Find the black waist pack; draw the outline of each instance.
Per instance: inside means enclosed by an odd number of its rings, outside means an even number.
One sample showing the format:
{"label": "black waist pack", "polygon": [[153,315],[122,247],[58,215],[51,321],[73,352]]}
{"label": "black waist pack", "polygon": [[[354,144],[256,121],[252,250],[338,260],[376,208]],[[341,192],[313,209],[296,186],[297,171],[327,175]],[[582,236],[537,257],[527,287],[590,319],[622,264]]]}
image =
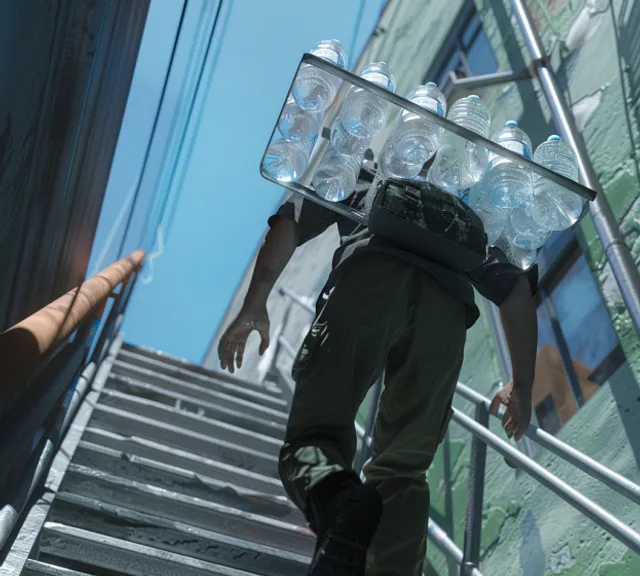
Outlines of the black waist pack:
{"label": "black waist pack", "polygon": [[426,182],[413,182],[388,179],[379,183],[369,215],[368,228],[372,234],[381,237],[402,249],[440,264],[448,268],[461,272],[470,271],[480,266],[487,258],[487,237],[482,222],[476,213],[458,198]]}

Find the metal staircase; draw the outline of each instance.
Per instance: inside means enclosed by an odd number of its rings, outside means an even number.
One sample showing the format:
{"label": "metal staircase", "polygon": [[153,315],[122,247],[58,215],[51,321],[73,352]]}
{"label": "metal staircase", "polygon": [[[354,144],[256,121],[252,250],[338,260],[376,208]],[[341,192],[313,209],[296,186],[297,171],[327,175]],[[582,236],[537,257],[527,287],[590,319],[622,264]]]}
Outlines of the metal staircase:
{"label": "metal staircase", "polygon": [[[315,542],[301,513],[287,499],[277,475],[277,458],[286,425],[288,403],[277,388],[267,390],[146,349],[122,346],[117,339],[111,349],[111,370],[102,378],[97,377],[74,421],[60,452],[51,473],[61,475],[59,484],[22,574],[61,576],[197,576],[208,575],[243,576],[252,575],[295,576],[305,574]],[[27,520],[21,532],[39,530]]]}

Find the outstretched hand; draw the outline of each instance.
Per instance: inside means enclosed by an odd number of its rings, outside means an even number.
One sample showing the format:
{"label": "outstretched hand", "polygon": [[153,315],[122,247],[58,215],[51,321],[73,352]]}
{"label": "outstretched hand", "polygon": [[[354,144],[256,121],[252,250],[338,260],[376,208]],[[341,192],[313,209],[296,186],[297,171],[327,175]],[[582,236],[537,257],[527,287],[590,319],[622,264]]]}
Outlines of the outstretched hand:
{"label": "outstretched hand", "polygon": [[531,419],[532,409],[531,388],[524,386],[516,386],[513,381],[499,390],[494,397],[489,408],[490,413],[497,416],[501,404],[506,407],[502,421],[502,425],[509,438],[514,437],[517,441],[523,437]]}
{"label": "outstretched hand", "polygon": [[264,354],[269,346],[269,340],[270,322],[266,308],[257,311],[253,310],[242,310],[228,327],[220,340],[218,348],[218,352],[221,368],[228,371],[233,374],[236,367],[241,369],[246,345],[249,336],[254,330],[258,332],[261,338],[261,343],[259,351],[260,355]]}

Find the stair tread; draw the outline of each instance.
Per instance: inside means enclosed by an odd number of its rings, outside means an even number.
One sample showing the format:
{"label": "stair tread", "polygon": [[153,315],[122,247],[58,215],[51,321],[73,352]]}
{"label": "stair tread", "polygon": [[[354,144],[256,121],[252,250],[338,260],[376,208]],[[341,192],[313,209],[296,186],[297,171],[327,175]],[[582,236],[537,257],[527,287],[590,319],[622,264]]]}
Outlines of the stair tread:
{"label": "stair tread", "polygon": [[112,537],[87,530],[54,522],[47,522],[44,527],[43,540],[43,547],[48,554],[65,554],[65,557],[81,561],[91,560],[96,566],[117,571],[126,576],[255,576],[258,574],[201,560],[184,555]]}
{"label": "stair tread", "polygon": [[199,480],[211,478],[263,492],[273,493],[279,495],[285,494],[281,482],[275,477],[250,470],[216,459],[194,453],[182,448],[175,448],[163,443],[133,435],[129,436],[97,427],[92,426],[87,428],[83,437],[83,442],[87,442],[120,452],[122,459],[135,463],[141,462],[145,463],[143,459],[149,459],[180,470],[187,470],[195,475]]}
{"label": "stair tread", "polygon": [[309,556],[257,543],[242,537],[229,535],[216,531],[198,527],[185,522],[167,519],[154,515],[131,510],[125,507],[74,494],[59,493],[52,508],[50,521],[101,533],[108,536],[189,556],[206,561],[221,564],[239,569],[259,572],[266,568],[278,574],[296,574],[300,566],[307,565],[310,561]]}
{"label": "stair tread", "polygon": [[140,416],[144,416],[155,419],[164,423],[178,426],[186,430],[204,434],[222,440],[226,438],[248,448],[250,444],[260,451],[277,454],[282,446],[282,440],[216,419],[184,411],[153,400],[109,389],[104,389],[98,404],[128,411]]}
{"label": "stair tread", "polygon": [[289,551],[311,554],[313,549],[313,535],[307,528],[259,513],[257,509],[266,509],[265,503],[256,502],[255,510],[245,510],[144,483],[119,477],[82,466],[72,464],[69,469],[69,477],[63,492],[95,499],[108,504],[125,507],[127,509],[176,521],[188,518],[190,525],[234,536],[246,537],[257,543],[280,547]]}
{"label": "stair tread", "polygon": [[95,408],[89,424],[95,426],[125,435],[145,438],[163,443],[182,450],[196,450],[196,453],[207,454],[215,453],[217,457],[232,465],[276,476],[278,456],[274,453],[269,454],[240,445],[236,443],[223,440],[198,432],[189,430],[151,418],[139,415],[129,411],[98,404]]}
{"label": "stair tread", "polygon": [[[133,378],[120,375],[111,375],[107,383],[106,390],[116,390],[171,406],[178,407],[186,412],[200,413],[205,416],[211,417],[217,415],[233,424],[240,425],[240,422],[247,427],[257,428],[256,432],[261,431],[266,434],[276,437],[283,437],[285,430],[285,425],[280,418],[268,418],[269,414],[262,418],[255,416],[250,416],[240,410],[230,408],[198,398],[184,394]],[[185,410],[184,405],[191,406],[194,410]]]}
{"label": "stair tread", "polygon": [[174,367],[185,371],[187,375],[195,375],[207,378],[216,381],[228,382],[233,384],[268,393],[277,397],[279,394],[273,394],[261,383],[243,379],[227,372],[207,368],[202,365],[189,362],[188,360],[170,355],[163,352],[144,347],[137,347],[125,343],[120,350],[118,357],[124,359],[129,359],[135,361],[153,365],[157,363],[163,367]]}
{"label": "stair tread", "polygon": [[124,359],[117,359],[113,364],[113,373],[130,372],[149,377],[157,376],[163,379],[173,378],[185,383],[191,383],[208,388],[214,388],[226,393],[235,395],[241,398],[245,398],[257,403],[285,409],[287,405],[287,401],[268,392],[249,388],[245,384],[228,382],[209,376],[187,371],[181,368],[152,361],[148,362],[149,366],[140,366]]}
{"label": "stair tread", "polygon": [[31,559],[26,562],[22,576],[94,576],[86,572],[82,572]]}

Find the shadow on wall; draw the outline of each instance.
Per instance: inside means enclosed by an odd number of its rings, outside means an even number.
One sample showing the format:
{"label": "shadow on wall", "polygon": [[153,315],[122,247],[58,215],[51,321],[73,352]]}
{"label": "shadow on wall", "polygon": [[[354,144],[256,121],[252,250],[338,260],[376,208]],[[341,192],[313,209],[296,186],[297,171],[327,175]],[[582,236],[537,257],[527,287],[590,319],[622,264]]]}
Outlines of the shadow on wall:
{"label": "shadow on wall", "polygon": [[522,576],[544,576],[545,572],[545,555],[540,532],[534,516],[532,512],[528,511],[524,516],[521,523],[522,543],[520,547],[520,564],[522,572]]}
{"label": "shadow on wall", "polygon": [[[553,132],[553,123],[545,122],[545,116],[539,101],[532,81],[522,81],[514,84],[512,89],[517,90],[525,111],[522,118],[518,119],[519,125],[530,137],[535,144],[544,140],[548,134]],[[529,61],[525,59],[517,41],[513,23],[506,9],[504,0],[485,0],[484,10],[493,12],[500,37],[501,43],[504,48],[511,70],[520,71],[528,67]]]}
{"label": "shadow on wall", "polygon": [[[628,95],[631,101],[630,105],[632,108],[637,125],[640,125],[640,111],[637,104],[640,100],[640,34],[637,33],[640,29],[640,3],[635,1],[624,0],[619,13],[621,20],[619,30],[618,47],[621,57],[626,65],[628,78],[630,87],[630,91]],[[624,18],[630,4],[631,4],[629,18]]]}

